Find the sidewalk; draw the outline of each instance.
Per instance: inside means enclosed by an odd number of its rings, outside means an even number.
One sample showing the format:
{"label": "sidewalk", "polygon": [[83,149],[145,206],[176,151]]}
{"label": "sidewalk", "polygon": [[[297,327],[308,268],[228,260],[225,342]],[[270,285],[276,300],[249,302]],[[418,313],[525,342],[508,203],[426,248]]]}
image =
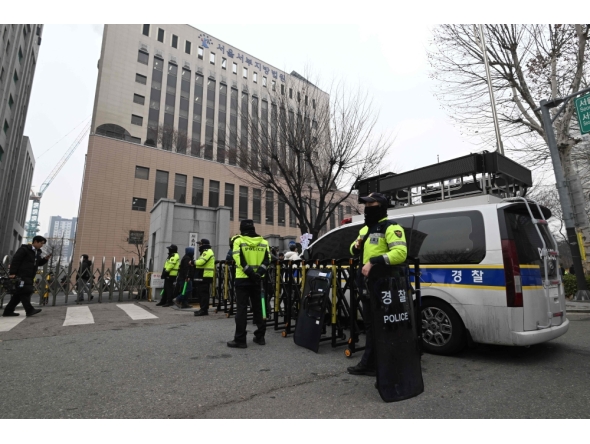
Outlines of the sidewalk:
{"label": "sidewalk", "polygon": [[590,313],[590,301],[571,301],[566,299],[566,312],[571,313]]}

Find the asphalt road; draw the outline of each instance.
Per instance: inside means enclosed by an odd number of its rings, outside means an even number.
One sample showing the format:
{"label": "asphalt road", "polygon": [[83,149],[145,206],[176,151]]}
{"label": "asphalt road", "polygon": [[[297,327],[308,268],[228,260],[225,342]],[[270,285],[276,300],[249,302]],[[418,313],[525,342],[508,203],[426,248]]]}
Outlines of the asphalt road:
{"label": "asphalt road", "polygon": [[557,340],[528,348],[479,345],[450,358],[425,354],[422,359],[425,392],[414,399],[387,404],[382,401],[374,387],[374,378],[348,375],[345,368],[356,363],[360,357],[345,358],[342,347],[333,350],[328,343],[322,345],[318,354],[296,346],[291,337],[285,338],[273,330],[267,331],[267,345],[263,347],[248,341],[248,349],[229,349],[225,343],[233,337],[234,320],[220,313],[197,319],[189,312],[157,307],[153,303],[141,302],[139,306],[156,315],[157,319],[133,320],[114,303],[90,305],[95,324],[63,326],[67,307],[45,307],[39,315],[27,318],[9,331],[0,332],[0,418],[571,418],[588,418],[590,363],[590,314],[568,315],[571,325],[569,332]]}

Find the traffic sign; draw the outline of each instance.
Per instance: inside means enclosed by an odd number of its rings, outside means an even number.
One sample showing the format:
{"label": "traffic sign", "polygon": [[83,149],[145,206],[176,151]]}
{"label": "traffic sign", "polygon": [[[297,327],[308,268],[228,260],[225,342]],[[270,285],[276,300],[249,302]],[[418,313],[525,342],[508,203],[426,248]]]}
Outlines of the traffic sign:
{"label": "traffic sign", "polygon": [[585,134],[590,133],[590,93],[575,99],[575,103],[580,129],[581,134]]}

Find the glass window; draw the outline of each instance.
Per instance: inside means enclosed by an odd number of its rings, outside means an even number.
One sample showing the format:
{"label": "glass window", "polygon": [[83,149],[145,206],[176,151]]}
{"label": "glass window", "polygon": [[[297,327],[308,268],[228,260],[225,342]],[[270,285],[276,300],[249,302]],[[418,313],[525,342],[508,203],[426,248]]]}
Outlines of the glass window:
{"label": "glass window", "polygon": [[171,45],[173,48],[177,48],[178,46],[178,36],[177,36],[173,34],[172,36]]}
{"label": "glass window", "polygon": [[281,84],[281,95],[285,95],[285,85],[283,84]]}
{"label": "glass window", "polygon": [[144,105],[145,103],[145,97],[141,95],[135,94],[134,94],[133,102],[141,105]]}
{"label": "glass window", "polygon": [[143,242],[144,236],[144,232],[142,231],[129,231],[129,235],[128,242],[130,244],[141,245]]}
{"label": "glass window", "polygon": [[[297,225],[297,221],[295,212],[290,205],[289,210],[289,227],[296,227]],[[292,204],[293,206],[295,202],[295,201],[293,197],[291,197],[290,200]]]}
{"label": "glass window", "polygon": [[226,69],[227,67],[227,59],[223,57],[222,56],[222,61],[221,65],[222,69]]}
{"label": "glass window", "polygon": [[3,80],[5,71],[3,67],[0,72],[0,81],[2,81]]}
{"label": "glass window", "polygon": [[297,101],[300,102],[301,100],[301,94],[298,90],[297,95]]}
{"label": "glass window", "polygon": [[185,53],[187,54],[191,54],[191,46],[192,46],[191,42],[187,40],[186,42],[185,40]]}
{"label": "glass window", "polygon": [[248,187],[244,186],[240,186],[239,189],[239,218],[240,220],[247,219],[248,217]]}
{"label": "glass window", "polygon": [[136,166],[135,173],[135,178],[147,180],[149,179],[149,168],[138,166]]}
{"label": "glass window", "polygon": [[19,56],[19,63],[20,63],[23,57],[22,49],[19,46],[18,58]]}
{"label": "glass window", "polygon": [[149,38],[150,25],[148,24],[143,24],[143,28],[142,31],[143,35],[148,36]]}
{"label": "glass window", "polygon": [[203,97],[204,88],[203,87],[203,76],[197,73],[195,79],[193,113],[192,135],[191,144],[191,155],[197,157],[201,157],[201,123],[202,119]]}
{"label": "glass window", "polygon": [[261,223],[261,190],[259,189],[254,189],[253,192],[253,219],[255,223]]}
{"label": "glass window", "polygon": [[232,71],[235,75],[236,73],[237,75],[238,67],[237,63],[233,62],[232,65]]}
{"label": "glass window", "polygon": [[273,80],[271,82],[271,87],[272,91],[276,91],[276,82],[277,81]]}
{"label": "glass window", "polygon": [[311,246],[310,255],[312,260],[335,259],[340,259],[349,258],[351,255],[349,250],[350,246],[357,236],[361,227],[360,225],[352,225],[336,230],[321,238]]}
{"label": "glass window", "polygon": [[202,46],[201,48],[199,45],[198,50],[198,59],[203,59],[203,55],[204,51]]}
{"label": "glass window", "polygon": [[5,120],[3,128],[3,130],[5,134],[7,133],[9,129],[9,125],[7,121]]}
{"label": "glass window", "polygon": [[138,57],[137,61],[140,63],[147,65],[148,65],[149,57],[149,56],[146,52],[139,50],[138,53]]}
{"label": "glass window", "polygon": [[316,100],[314,99],[312,99],[312,105],[313,109],[316,109]]}
{"label": "glass window", "polygon": [[4,151],[1,145],[0,148],[0,162],[1,162],[3,157]]}
{"label": "glass window", "polygon": [[142,126],[143,122],[143,117],[135,115],[132,115],[131,122],[132,124]]}
{"label": "glass window", "polygon": [[473,211],[474,212],[460,212],[444,215],[417,216],[411,234],[410,246],[408,254],[414,256],[417,251],[422,264],[469,264],[481,262],[485,256],[485,230],[481,213]]}
{"label": "glass window", "polygon": [[247,79],[248,77],[248,68],[244,67],[243,68],[243,78]]}
{"label": "glass window", "polygon": [[169,174],[167,171],[163,171],[157,170],[156,173],[156,181],[155,185],[154,204],[161,198],[167,198],[168,184],[168,178]]}
{"label": "glass window", "polygon": [[186,196],[187,176],[180,174],[175,174],[174,200],[178,203],[182,203],[182,204],[186,203]]}
{"label": "glass window", "polygon": [[204,183],[204,179],[197,177],[193,177],[192,200],[192,205],[196,205],[203,206]]}
{"label": "glass window", "polygon": [[291,88],[289,88],[289,98],[292,99],[293,97],[293,89]]}
{"label": "glass window", "polygon": [[218,181],[210,180],[209,191],[209,207],[215,208],[219,206],[219,192],[220,182]]}
{"label": "glass window", "polygon": [[147,84],[147,77],[136,73],[135,81],[138,83],[143,84]]}
{"label": "glass window", "polygon": [[265,210],[266,214],[266,225],[274,225],[274,195],[273,191],[266,191],[266,206]]}
{"label": "glass window", "polygon": [[14,72],[13,79],[15,83],[18,82],[19,78],[16,69]]}
{"label": "glass window", "polygon": [[210,55],[209,59],[210,63],[211,64],[215,64],[215,53],[211,52]]}
{"label": "glass window", "polygon": [[346,206],[346,214],[352,214],[352,209],[350,205]]}
{"label": "glass window", "polygon": [[9,97],[8,105],[11,110],[14,103],[14,101],[11,94]]}
{"label": "glass window", "polygon": [[158,31],[158,35],[157,39],[158,41],[163,43],[164,41],[164,35],[165,33],[163,29],[159,28]]}
{"label": "glass window", "polygon": [[268,86],[267,85],[267,80],[266,76],[263,76],[262,81],[263,88],[264,87]]}
{"label": "glass window", "polygon": [[284,198],[281,196],[279,196],[278,201],[277,213],[278,225],[283,227],[286,226],[286,214],[285,216],[286,204]]}
{"label": "glass window", "polygon": [[145,212],[146,211],[147,203],[147,199],[133,197],[132,204],[132,210],[137,211],[141,211]]}
{"label": "glass window", "polygon": [[253,82],[256,83],[257,83],[257,72],[253,72]]}
{"label": "glass window", "polygon": [[225,186],[225,193],[224,206],[229,207],[230,209],[230,221],[234,221],[234,190],[235,188],[233,184],[226,183]]}

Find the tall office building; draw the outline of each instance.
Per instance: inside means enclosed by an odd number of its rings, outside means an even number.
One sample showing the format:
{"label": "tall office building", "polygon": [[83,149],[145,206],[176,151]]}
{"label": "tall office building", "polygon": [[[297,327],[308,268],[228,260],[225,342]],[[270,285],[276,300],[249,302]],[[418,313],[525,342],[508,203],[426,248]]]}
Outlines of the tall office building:
{"label": "tall office building", "polygon": [[52,252],[56,260],[60,260],[61,264],[67,264],[70,260],[73,252],[73,248],[77,224],[77,216],[71,219],[63,218],[60,216],[51,216],[50,221],[50,230],[48,236],[48,242],[52,248]]}
{"label": "tall office building", "polygon": [[[82,253],[100,257],[121,257],[129,254],[129,243],[149,238],[150,209],[161,198],[173,198],[179,203],[211,207],[226,206],[231,208],[230,233],[239,233],[239,219],[253,218],[260,235],[298,236],[300,231],[286,204],[272,192],[256,186],[239,166],[235,149],[240,134],[241,143],[256,150],[256,142],[244,136],[244,115],[249,115],[260,129],[276,128],[277,108],[272,95],[282,94],[307,105],[308,98],[295,91],[286,91],[285,85],[307,82],[296,73],[287,74],[255,57],[188,25],[105,25],[80,208],[75,257]],[[342,219],[345,206],[340,206],[334,219]],[[327,102],[328,95],[309,84]]]}
{"label": "tall office building", "polygon": [[41,24],[0,24],[0,229],[0,255],[13,254],[24,239],[26,213],[34,167],[34,159],[29,139],[23,135],[32,86],[43,28]]}

